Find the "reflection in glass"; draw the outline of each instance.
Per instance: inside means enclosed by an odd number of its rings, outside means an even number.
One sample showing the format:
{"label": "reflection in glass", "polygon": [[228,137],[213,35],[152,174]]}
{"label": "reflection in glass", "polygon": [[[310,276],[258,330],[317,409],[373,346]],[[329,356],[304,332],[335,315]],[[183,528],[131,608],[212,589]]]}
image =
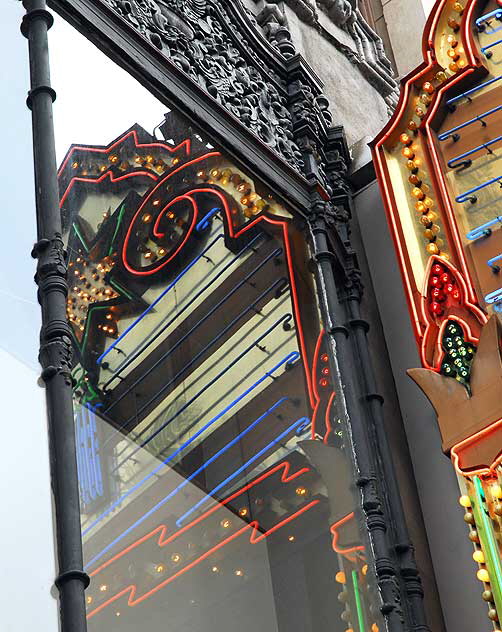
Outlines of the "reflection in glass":
{"label": "reflection in glass", "polygon": [[71,145],[59,168],[61,210],[68,253],[69,291],[67,313],[73,331],[75,416],[85,562],[92,581],[87,593],[89,630],[138,630],[215,631],[229,630],[377,632],[379,627],[367,557],[358,526],[356,506],[343,426],[336,418],[326,342],[320,323],[305,242],[285,205],[241,166],[227,159],[205,135],[172,112],[162,117],[154,135],[135,122],[131,111],[131,126],[114,139],[103,134],[102,145]]}

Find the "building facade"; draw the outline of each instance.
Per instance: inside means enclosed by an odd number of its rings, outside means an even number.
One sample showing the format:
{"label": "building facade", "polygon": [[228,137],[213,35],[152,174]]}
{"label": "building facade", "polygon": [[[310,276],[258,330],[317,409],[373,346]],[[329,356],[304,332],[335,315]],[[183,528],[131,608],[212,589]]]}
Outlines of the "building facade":
{"label": "building facade", "polygon": [[[30,39],[36,175],[58,183],[51,208],[39,195],[38,284],[44,315],[41,358],[53,435],[69,430],[53,425],[72,398],[82,537],[62,521],[76,499],[56,491],[62,624],[73,630],[157,629],[161,624],[182,630],[243,628],[358,631],[480,629],[487,621],[458,504],[458,484],[441,450],[433,413],[401,369],[419,366],[396,262],[366,144],[384,126],[400,102],[397,79],[418,63],[419,35],[428,8],[416,3],[345,2],[188,0],[184,2],[52,1],[56,16],[51,49],[56,137],[54,166],[41,159],[40,130],[47,130],[48,102],[53,96],[46,76],[37,75],[41,25],[51,25],[42,3],[26,1],[25,35]],[[71,538],[72,551],[83,547],[82,569],[60,554]],[[411,26],[406,62],[395,15]],[[458,609],[459,595],[469,608]]]}

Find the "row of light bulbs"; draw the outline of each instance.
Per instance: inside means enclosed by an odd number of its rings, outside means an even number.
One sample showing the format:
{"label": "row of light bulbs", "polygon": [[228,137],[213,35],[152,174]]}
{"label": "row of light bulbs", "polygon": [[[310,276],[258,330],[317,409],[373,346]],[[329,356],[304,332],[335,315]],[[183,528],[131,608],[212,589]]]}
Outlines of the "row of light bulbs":
{"label": "row of light bulbs", "polygon": [[[470,527],[469,534],[469,538],[474,545],[473,559],[479,566],[476,576],[479,581],[483,582],[484,588],[482,595],[483,600],[489,604],[488,617],[495,623],[499,623],[499,617],[493,601],[493,595],[491,587],[491,578],[486,565],[485,555],[481,548],[479,536],[476,527],[475,519],[472,510],[472,502],[470,496],[466,494],[459,497],[459,504],[465,509],[464,520]],[[489,486],[489,491],[494,501],[493,508],[494,513],[498,516],[502,516],[502,488],[500,484],[496,483]],[[493,632],[501,632],[499,629]]]}

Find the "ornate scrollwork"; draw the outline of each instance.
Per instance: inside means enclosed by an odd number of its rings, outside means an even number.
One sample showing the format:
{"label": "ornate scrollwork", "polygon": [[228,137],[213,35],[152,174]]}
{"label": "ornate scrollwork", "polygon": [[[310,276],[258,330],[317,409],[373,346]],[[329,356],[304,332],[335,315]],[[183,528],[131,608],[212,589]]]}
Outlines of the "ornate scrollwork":
{"label": "ornate scrollwork", "polygon": [[[235,22],[229,3],[218,0],[106,0],[107,4],[227,109],[247,127],[253,131],[260,140],[275,150],[296,169],[301,169],[301,154],[293,139],[292,123],[287,106],[287,96],[284,82],[275,71],[264,63]],[[290,47],[282,31],[276,30],[277,41],[282,43],[283,49]]]}

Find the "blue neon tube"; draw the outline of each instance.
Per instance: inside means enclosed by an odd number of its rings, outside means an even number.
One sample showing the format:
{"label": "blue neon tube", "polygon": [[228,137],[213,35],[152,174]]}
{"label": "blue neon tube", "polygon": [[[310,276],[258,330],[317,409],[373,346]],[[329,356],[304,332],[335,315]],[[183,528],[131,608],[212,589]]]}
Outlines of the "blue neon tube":
{"label": "blue neon tube", "polygon": [[[214,338],[189,361],[175,376],[170,379],[168,383],[164,384],[161,391],[158,392],[156,396],[168,388],[210,348],[220,340],[226,333],[232,329],[235,325],[247,312],[252,311],[257,303],[258,303],[277,286],[280,286],[283,281],[287,280],[283,277],[278,279],[266,290],[250,305],[247,307],[235,318]],[[139,446],[143,447],[154,437],[150,437]],[[114,471],[120,467],[129,457],[117,464]],[[140,432],[134,439],[138,439],[144,432]],[[119,456],[127,449],[125,448],[118,456]]]}
{"label": "blue neon tube", "polygon": [[488,57],[492,56],[491,55],[491,52],[487,54],[486,55],[486,51],[502,43],[502,39],[499,39],[499,40],[481,48],[481,52],[487,56]]}
{"label": "blue neon tube", "polygon": [[488,237],[491,233],[491,227],[498,223],[502,223],[502,216],[498,216],[493,219],[467,233],[466,237],[471,240],[476,239],[480,237]]}
{"label": "blue neon tube", "polygon": [[212,209],[197,223],[196,227],[196,231],[200,232],[204,230],[209,227],[209,220],[222,210],[221,208],[216,207]]}
{"label": "blue neon tube", "polygon": [[[209,388],[215,384],[218,380],[232,368],[275,329],[280,323],[286,324],[292,319],[292,315],[289,312],[281,317],[274,323],[255,341],[246,349],[242,352],[218,374],[213,378],[204,387],[182,406],[182,407],[175,415],[170,418],[153,434],[152,438],[155,436],[177,417],[181,414],[205,392]],[[133,438],[137,439],[149,429],[155,422],[154,420],[144,428]],[[108,441],[112,440],[111,436]],[[119,454],[123,454],[124,450]]]}
{"label": "blue neon tube", "polygon": [[473,194],[497,182],[498,182],[502,188],[502,175],[491,179],[488,181],[470,189],[455,198],[456,202],[463,203],[467,201],[471,198]]}
{"label": "blue neon tube", "polygon": [[[272,373],[285,364],[292,362],[300,357],[299,352],[292,352],[285,357],[282,361],[265,374],[256,382],[224,409],[203,426],[200,430],[184,443],[152,472],[149,476],[138,483],[127,493],[129,493],[138,488],[150,476],[155,473],[179,454],[206,430],[217,421],[236,404],[238,403],[268,378],[270,378]],[[97,522],[95,521],[84,531],[85,535]],[[110,508],[96,521],[98,521],[112,509]],[[115,504],[111,506],[113,508],[118,505]]]}
{"label": "blue neon tube", "polygon": [[[247,250],[251,248],[254,243],[262,237],[262,235],[257,235],[225,265],[219,273],[197,292],[190,302],[189,302],[172,318],[166,323],[138,350],[131,356],[126,358],[104,385],[104,390],[110,385],[112,381],[120,376],[124,369],[140,355],[174,322],[191,306],[192,302],[196,300],[212,285],[217,281],[221,274],[227,271],[230,267],[236,263],[242,254]],[[223,234],[219,234],[218,238],[224,238]]]}
{"label": "blue neon tube", "polygon": [[[268,416],[276,409],[289,399],[288,397],[282,397],[241,433],[227,444],[196,470],[186,479],[153,507],[148,513],[141,517],[141,522],[150,515],[168,501],[190,481],[235,444],[244,436],[252,430],[264,419]],[[170,456],[145,477],[125,493],[104,512],[88,527],[83,532],[84,535],[124,501],[129,496],[166,465],[171,460]],[[132,527],[137,526],[136,522]]]}
{"label": "blue neon tube", "polygon": [[254,455],[240,467],[215,487],[204,497],[199,501],[190,509],[186,512],[176,521],[176,524],[179,528],[187,518],[211,497],[214,499],[214,495],[240,474],[248,467],[258,459],[265,454],[278,443],[301,424],[308,423],[311,421],[306,417],[302,417],[293,424],[291,425],[266,446]]}
{"label": "blue neon tube", "polygon": [[[210,309],[208,313],[204,316],[192,327],[190,331],[180,338],[177,343],[166,352],[142,375],[135,380],[123,393],[112,402],[105,412],[108,412],[122,400],[131,390],[137,386],[171,354],[176,349],[201,325],[206,321],[231,297],[242,287],[248,283],[249,279],[272,259],[282,253],[283,248],[276,248],[262,261],[232,288],[232,290],[215,305]],[[120,428],[125,426],[145,409],[157,397],[159,393],[157,393],[121,425]]]}
{"label": "blue neon tube", "polygon": [[[496,82],[501,79],[502,79],[502,75],[495,78],[490,79],[480,84],[469,90],[464,92],[457,96],[452,98],[447,101],[447,105],[451,105],[463,98],[467,98],[476,92]],[[492,43],[492,45],[485,47],[485,49],[491,46],[496,45]],[[481,48],[482,52],[485,51]]]}
{"label": "blue neon tube", "polygon": [[[220,378],[222,374],[227,372],[232,367],[228,367],[220,373],[207,385],[190,399],[179,409],[177,413],[168,419],[140,445],[138,446],[127,456],[126,461],[159,434],[167,426],[183,413],[195,401],[212,386],[212,384]],[[287,362],[292,363],[297,359],[296,354],[299,358],[301,356],[296,350],[287,356],[282,362],[281,364]],[[252,390],[266,379],[269,376],[266,372],[263,377],[250,388]],[[256,345],[256,343],[247,349],[245,353],[238,356],[238,361]],[[151,427],[151,424],[143,429],[135,439],[139,438],[143,433]],[[277,365],[271,370],[273,372],[281,365]],[[117,471],[118,467],[117,465],[112,471],[112,473]],[[248,391],[246,391],[243,396],[244,397],[247,395]],[[277,322],[278,325],[284,317]],[[237,362],[232,362],[233,367]],[[236,400],[232,405],[241,400]],[[121,464],[125,462],[122,460]],[[121,454],[123,454],[123,450]]]}
{"label": "blue neon tube", "polygon": [[[200,429],[187,441],[181,446],[162,463],[153,470],[146,478],[139,482],[128,491],[128,495],[140,486],[149,478],[162,468],[179,454],[183,449],[189,445],[208,428],[230,410],[233,406],[239,402],[266,379],[275,377],[271,374],[285,364],[290,363],[301,356],[298,352],[292,352],[286,356],[283,360],[270,370],[266,372],[263,376],[223,410]],[[108,544],[104,549],[91,560],[87,563],[86,568],[91,565],[96,561],[134,528],[158,509],[157,505],[144,515],[113,541]],[[106,515],[112,510],[112,506],[86,529],[83,533],[84,535]],[[301,418],[295,425],[306,419]]]}
{"label": "blue neon tube", "polygon": [[130,331],[139,324],[148,313],[152,311],[157,304],[163,299],[186,273],[204,257],[205,253],[220,239],[224,236],[220,234],[196,257],[186,266],[168,286],[145,310],[132,324],[128,326],[125,330],[101,355],[97,360],[97,364],[100,364],[103,360],[118,343],[125,338]]}
{"label": "blue neon tube", "polygon": [[452,134],[478,121],[484,123],[483,119],[501,110],[502,109],[502,105],[501,105],[494,108],[461,124],[443,133],[438,135],[438,139],[441,141],[447,140]]}
{"label": "blue neon tube", "polygon": [[[483,28],[490,25],[490,19],[494,18],[499,21],[502,20],[502,7],[501,9],[497,9],[490,12],[482,16],[476,20],[476,26]],[[498,31],[502,28],[502,26],[497,29],[485,30],[485,34],[493,34]]]}
{"label": "blue neon tube", "polygon": [[[502,135],[501,135],[486,143],[481,144],[473,149],[470,150],[452,159],[447,163],[449,168],[455,168],[461,164],[465,158],[483,149],[488,149],[492,145],[498,142],[502,141]],[[459,164],[454,164],[459,160]]]}
{"label": "blue neon tube", "polygon": [[490,304],[497,303],[502,300],[502,288],[500,288],[492,292],[487,295],[486,295],[484,299],[486,303]]}
{"label": "blue neon tube", "polygon": [[[487,261],[487,265],[492,268],[494,268],[497,261],[501,260],[502,258],[502,254],[500,254],[492,258]],[[498,265],[496,270],[497,272],[498,270]]]}

